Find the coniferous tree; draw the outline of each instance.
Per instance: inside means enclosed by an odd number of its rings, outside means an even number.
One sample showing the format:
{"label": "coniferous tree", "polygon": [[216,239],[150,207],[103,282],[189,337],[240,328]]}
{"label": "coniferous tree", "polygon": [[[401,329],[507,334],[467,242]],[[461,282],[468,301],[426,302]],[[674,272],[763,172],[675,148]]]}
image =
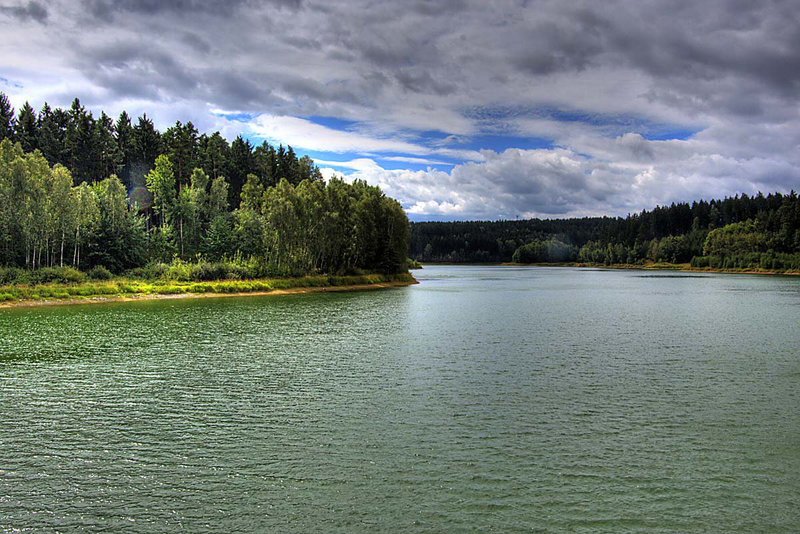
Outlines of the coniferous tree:
{"label": "coniferous tree", "polygon": [[25,153],[32,152],[39,148],[37,122],[36,114],[28,102],[25,103],[19,112],[15,127],[15,140],[21,144],[22,149]]}
{"label": "coniferous tree", "polygon": [[97,167],[98,156],[97,145],[94,138],[94,119],[80,103],[79,99],[75,97],[69,112],[69,119],[65,139],[66,159],[73,175],[73,179],[76,184],[84,181],[90,183],[97,178],[95,174]]}
{"label": "coniferous tree", "polygon": [[199,153],[200,166],[211,179],[224,175],[228,166],[229,152],[229,147],[227,142],[218,131],[209,137],[205,136],[201,137]]}
{"label": "coniferous tree", "polygon": [[241,192],[248,175],[256,172],[255,163],[252,150],[252,146],[248,140],[244,140],[242,136],[238,136],[231,144],[228,162],[228,178],[230,187],[229,192],[229,204],[234,208],[238,207]]}
{"label": "coniferous tree", "polygon": [[95,175],[100,179],[104,179],[116,173],[121,158],[115,136],[113,120],[104,112],[101,112],[101,116],[95,123],[94,141],[99,159],[96,164],[96,171]]}
{"label": "coniferous tree", "polygon": [[14,128],[14,110],[10,103],[10,101],[4,93],[0,92],[0,141],[6,138],[10,138],[13,136]]}
{"label": "coniferous tree", "polygon": [[278,166],[277,153],[274,147],[265,141],[254,150],[254,158],[256,166],[256,173],[260,178],[262,184],[266,187],[276,186],[279,180],[278,171]]}
{"label": "coniferous tree", "polygon": [[126,111],[122,111],[119,116],[114,126],[114,133],[117,150],[116,169],[116,173],[123,183],[126,189],[130,190],[133,185],[131,178],[131,166],[135,159],[135,148],[134,131],[131,120]]}
{"label": "coniferous tree", "polygon": [[61,129],[56,120],[56,116],[51,109],[49,105],[45,102],[41,110],[37,119],[37,123],[38,147],[46,159],[52,164],[63,163],[63,155],[64,149]]}
{"label": "coniferous tree", "polygon": [[103,265],[113,271],[119,273],[126,269],[143,265],[146,253],[146,237],[143,222],[129,207],[124,186],[115,174],[92,187],[96,195],[99,214],[96,232],[92,236],[89,255],[92,265]]}
{"label": "coniferous tree", "polygon": [[[161,148],[162,144],[160,135],[147,115],[143,113],[134,127],[133,144],[133,149],[137,165],[145,168],[142,176],[151,169],[156,159],[162,152]],[[141,168],[136,170],[141,172]]]}
{"label": "coniferous tree", "polygon": [[164,132],[162,137],[164,148],[172,163],[179,188],[188,183],[190,179],[191,172],[197,164],[197,155],[198,149],[197,142],[197,136],[198,132],[192,123],[188,122],[184,125],[178,120],[174,126],[169,128]]}

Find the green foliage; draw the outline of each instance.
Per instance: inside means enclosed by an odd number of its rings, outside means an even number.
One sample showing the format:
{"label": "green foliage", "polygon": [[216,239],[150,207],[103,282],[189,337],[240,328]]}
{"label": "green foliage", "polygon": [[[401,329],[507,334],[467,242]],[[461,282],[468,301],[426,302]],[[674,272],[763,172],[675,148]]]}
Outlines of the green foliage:
{"label": "green foliage", "polygon": [[577,248],[554,238],[544,240],[535,240],[522,246],[515,250],[512,256],[512,261],[516,263],[558,263],[574,261],[577,256],[578,252]]}
{"label": "green foliage", "polygon": [[[35,269],[67,264],[87,270],[99,264],[114,274],[133,269],[149,270],[145,263],[172,265],[176,257],[184,261],[202,256],[214,264],[237,258],[253,259],[261,275],[298,276],[313,273],[346,273],[362,271],[403,272],[406,268],[409,233],[408,221],[400,205],[363,181],[349,184],[335,178],[326,184],[310,157],[298,157],[291,147],[254,146],[239,136],[230,146],[219,134],[199,135],[192,123],[177,123],[161,135],[144,114],[135,125],[124,111],[115,122],[103,112],[96,119],[75,99],[69,110],[51,109],[45,104],[38,118],[29,104],[23,107],[17,122],[4,95],[0,94],[0,111],[9,117],[10,134],[24,143],[15,145],[5,139],[0,146],[0,264]],[[221,276],[221,270],[204,264],[200,274],[185,274],[187,278],[205,280]],[[225,276],[240,277],[250,274],[228,269]],[[38,152],[24,153],[41,146],[51,161]]]}
{"label": "green foliage", "polygon": [[204,249],[207,256],[214,260],[220,260],[232,254],[235,248],[235,236],[230,217],[227,213],[217,215],[212,221],[208,233],[206,237]]}
{"label": "green foliage", "polygon": [[94,280],[110,280],[113,276],[111,272],[107,269],[101,265],[95,265],[87,274],[89,279]]}
{"label": "green foliage", "polygon": [[421,269],[423,268],[421,263],[417,260],[409,258],[407,258],[406,261],[406,268],[409,270],[416,270]]}
{"label": "green foliage", "polygon": [[[97,281],[87,282],[85,277],[76,282],[63,282],[59,276],[47,271],[37,279],[36,283],[20,284],[0,284],[0,301],[81,298],[104,296],[133,296],[154,294],[158,295],[214,293],[218,294],[233,293],[266,292],[283,289],[327,287],[344,287],[358,285],[369,285],[395,283],[414,283],[413,278],[408,273],[391,275],[376,274],[349,276],[338,276],[322,275],[274,279],[224,279],[203,281],[187,280],[158,280],[146,281],[141,279],[119,278],[108,281]],[[39,271],[23,271],[28,274]],[[164,266],[168,270],[174,266]],[[64,279],[73,279],[72,275]]]}
{"label": "green foliage", "polygon": [[99,210],[99,222],[89,242],[88,255],[91,265],[100,264],[118,273],[128,268],[143,264],[146,258],[147,238],[143,222],[129,206],[124,187],[115,174],[93,186]]}
{"label": "green foliage", "polygon": [[14,110],[11,106],[9,99],[4,93],[0,93],[0,141],[7,138],[11,138],[13,134],[14,124]]}
{"label": "green foliage", "polygon": [[800,253],[800,201],[793,191],[790,195],[776,193],[765,196],[761,194],[752,197],[744,195],[718,200],[673,204],[619,218],[606,217],[554,220],[443,222],[415,223],[411,225],[410,257],[425,261],[468,262],[497,262],[510,261],[514,252],[524,244],[554,238],[579,247],[578,261],[597,264],[661,262],[689,262],[693,256],[703,256],[703,248],[709,232],[727,225],[752,220],[764,235],[766,247],[760,242],[749,243],[759,252],[771,250],[777,253]]}
{"label": "green foliage", "polygon": [[767,236],[752,219],[743,222],[730,224],[711,231],[706,238],[703,253],[708,256],[734,256],[749,253],[758,253],[767,251]]}
{"label": "green foliage", "polygon": [[47,267],[35,270],[20,269],[11,267],[13,268],[0,268],[0,285],[30,285],[54,283],[67,284],[75,284],[84,282],[87,278],[86,274],[73,268],[67,267]]}
{"label": "green foliage", "polygon": [[153,207],[160,215],[160,225],[163,227],[167,222],[167,212],[175,202],[175,178],[170,160],[166,155],[159,155],[155,162],[155,168],[148,173],[146,177],[147,188],[153,196]]}

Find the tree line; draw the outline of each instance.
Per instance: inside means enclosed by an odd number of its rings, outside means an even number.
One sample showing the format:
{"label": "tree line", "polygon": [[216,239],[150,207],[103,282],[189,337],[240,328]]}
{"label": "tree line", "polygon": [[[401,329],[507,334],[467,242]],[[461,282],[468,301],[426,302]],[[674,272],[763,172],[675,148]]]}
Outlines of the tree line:
{"label": "tree line", "polygon": [[145,177],[159,155],[167,155],[172,163],[177,183],[181,186],[188,184],[194,168],[201,168],[212,180],[224,175],[229,185],[229,203],[234,208],[238,206],[238,198],[249,174],[255,174],[267,186],[276,185],[282,177],[295,186],[305,179],[314,180],[322,179],[318,169],[308,156],[299,157],[291,147],[273,146],[265,141],[256,147],[240,135],[230,143],[218,132],[201,134],[191,122],[179,122],[160,133],[146,113],[134,120],[123,110],[115,121],[104,112],[95,118],[75,97],[69,109],[51,108],[47,103],[37,112],[26,102],[16,114],[7,96],[0,92],[0,139],[6,138],[19,143],[26,154],[38,149],[49,163],[63,165],[71,172],[74,184],[99,182],[115,173],[129,192],[133,189],[135,199],[142,207],[148,202],[147,196],[136,196],[137,189],[141,192],[145,184]]}
{"label": "tree line", "polygon": [[173,260],[247,262],[258,267],[251,271],[264,276],[369,271],[398,272],[405,269],[409,232],[408,220],[400,204],[361,180],[351,184],[335,178],[326,183],[310,158],[264,143],[255,149],[240,137],[229,145],[219,133],[198,136],[191,123],[178,123],[161,135],[144,114],[133,128],[124,111],[117,122],[111,122],[103,112],[97,120],[75,100],[70,111],[52,110],[46,104],[37,116],[27,103],[16,117],[4,94],[0,95],[0,265],[32,269],[67,265],[86,270],[99,265],[118,273],[156,262],[168,263]]}
{"label": "tree line", "polygon": [[557,220],[545,220],[412,223],[410,256],[421,261],[470,262],[507,262],[536,263],[579,262],[595,264],[642,264],[648,262],[692,263],[695,267],[733,268],[800,269],[800,200],[793,190],[788,194],[775,193],[750,196],[744,194],[717,200],[673,204],[622,217],[581,218]]}

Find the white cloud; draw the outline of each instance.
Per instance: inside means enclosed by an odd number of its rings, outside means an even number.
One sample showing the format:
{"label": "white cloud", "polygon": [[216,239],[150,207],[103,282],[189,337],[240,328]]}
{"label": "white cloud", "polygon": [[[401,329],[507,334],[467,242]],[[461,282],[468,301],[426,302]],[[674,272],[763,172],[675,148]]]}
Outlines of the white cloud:
{"label": "white cloud", "polygon": [[483,151],[484,161],[459,164],[449,172],[437,170],[417,171],[384,169],[373,162],[348,175],[348,179],[359,178],[380,186],[389,194],[397,198],[410,214],[418,216],[476,219],[531,217],[571,217],[605,215],[623,215],[660,205],[702,198],[710,199],[745,192],[749,194],[779,190],[786,191],[800,180],[798,167],[782,160],[757,157],[737,159],[706,151],[707,143],[694,141],[647,141],[637,135],[628,135],[596,144],[595,154],[564,148],[531,150],[509,149],[502,152]]}
{"label": "white cloud", "polygon": [[383,158],[384,160],[406,163],[418,164],[423,165],[451,165],[453,164],[444,161],[432,159],[424,158],[401,156],[388,156]]}
{"label": "white cloud", "polygon": [[422,146],[394,139],[386,139],[370,137],[362,134],[329,128],[305,119],[295,117],[266,114],[261,114],[247,124],[254,136],[272,141],[284,143],[309,150],[340,153],[353,152],[361,153],[378,152],[389,152],[421,155],[430,153],[430,150]]}
{"label": "white cloud", "polygon": [[[383,1],[264,3],[233,1],[224,5],[200,2],[188,11],[171,2],[122,2],[53,0],[40,20],[0,13],[0,73],[10,82],[2,87],[17,109],[27,99],[38,109],[46,99],[51,105],[68,106],[76,96],[97,115],[102,108],[114,117],[125,108],[134,119],[146,111],[159,128],[190,120],[204,133],[218,129],[230,140],[248,127],[259,137],[305,150],[346,155],[347,161],[319,161],[327,178],[340,168],[384,186],[414,214],[469,218],[621,214],[675,201],[800,187],[800,109],[795,102],[800,81],[800,57],[796,49],[796,6],[791,2],[740,2],[735,9],[725,0],[706,0],[675,7],[656,0],[593,2],[465,2],[403,3]],[[552,141],[556,149],[480,151],[463,148],[497,133]],[[646,127],[661,124],[699,131],[688,140],[648,141]],[[375,162],[385,160],[414,165],[444,165],[446,158],[460,163],[448,171],[386,170]],[[341,131],[300,117],[332,116],[355,124]],[[226,119],[219,110],[238,109],[257,117],[248,123]]]}
{"label": "white cloud", "polygon": [[308,150],[325,152],[370,154],[385,153],[424,155],[436,154],[461,160],[480,160],[484,157],[478,151],[443,148],[431,148],[396,138],[386,138],[371,136],[364,133],[330,128],[303,118],[265,114],[261,114],[246,124],[250,134],[254,137],[268,140],[277,143],[281,143]]}
{"label": "white cloud", "polygon": [[325,167],[330,166],[351,169],[363,172],[372,172],[380,170],[382,169],[374,160],[367,158],[358,158],[353,160],[343,161],[319,160],[315,160],[316,165]]}

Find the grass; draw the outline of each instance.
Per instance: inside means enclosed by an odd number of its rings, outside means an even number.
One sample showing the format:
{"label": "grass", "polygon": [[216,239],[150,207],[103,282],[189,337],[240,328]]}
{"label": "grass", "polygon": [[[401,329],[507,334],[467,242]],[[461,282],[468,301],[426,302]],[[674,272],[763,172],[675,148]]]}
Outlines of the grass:
{"label": "grass", "polygon": [[58,300],[118,297],[132,297],[150,295],[211,294],[222,294],[264,292],[300,288],[327,288],[394,283],[414,283],[413,277],[407,273],[393,275],[369,274],[347,276],[319,275],[290,278],[281,278],[238,280],[222,280],[203,282],[183,281],[148,281],[129,278],[118,278],[106,281],[90,281],[70,283],[50,283],[25,285],[19,284],[0,285],[0,302]]}

